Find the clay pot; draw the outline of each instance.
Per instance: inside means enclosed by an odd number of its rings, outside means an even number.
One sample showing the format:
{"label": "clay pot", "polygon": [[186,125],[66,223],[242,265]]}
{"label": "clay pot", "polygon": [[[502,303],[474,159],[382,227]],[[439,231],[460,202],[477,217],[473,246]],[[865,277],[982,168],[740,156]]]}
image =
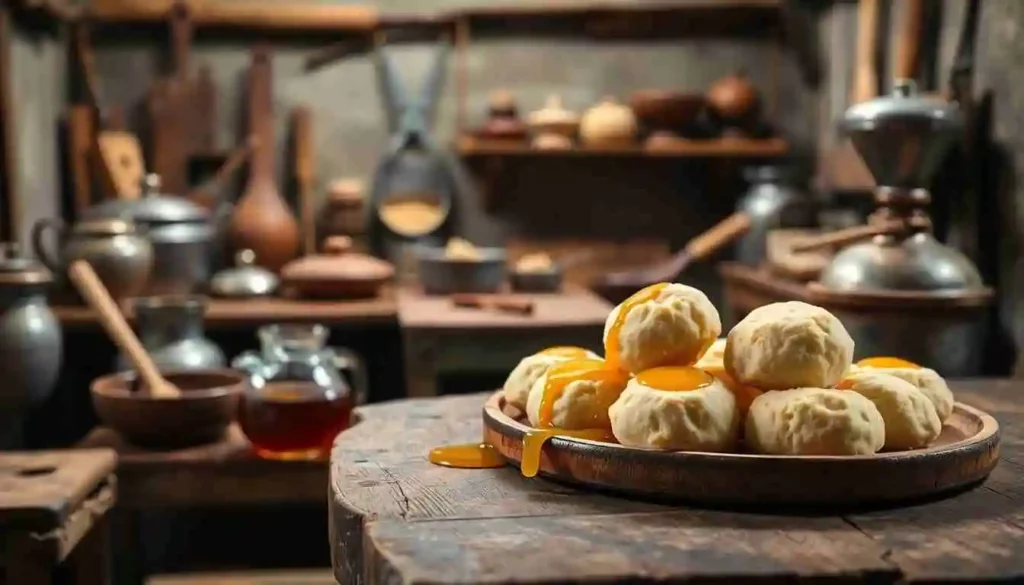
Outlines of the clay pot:
{"label": "clay pot", "polygon": [[[547,99],[544,107],[529,114],[528,119],[528,124],[532,133],[538,138],[544,136],[558,136],[570,140],[575,137],[580,125],[580,117],[575,113],[564,108],[560,96],[551,94]],[[537,146],[535,138],[535,148]]]}
{"label": "clay pot", "polygon": [[527,135],[527,128],[524,122],[518,117],[518,109],[514,97],[507,91],[499,90],[491,94],[489,98],[488,118],[477,134],[480,138],[499,140],[524,140]]}
{"label": "clay pot", "polygon": [[725,123],[736,124],[750,121],[757,116],[760,108],[760,97],[758,91],[742,71],[736,73],[720,79],[711,85],[706,94],[707,103],[712,113]]}
{"label": "clay pot", "polygon": [[352,236],[364,233],[366,229],[365,196],[363,182],[357,179],[339,179],[330,184],[323,209],[320,216],[320,227],[319,234],[321,239],[344,235]]}
{"label": "clay pot", "polygon": [[705,96],[698,93],[687,93],[659,90],[644,90],[633,93],[630,97],[629,104],[641,125],[651,131],[662,131],[679,132],[695,122],[705,104]]}
{"label": "clay pot", "polygon": [[581,141],[587,146],[614,146],[632,143],[635,139],[637,131],[637,122],[633,111],[629,107],[619,103],[610,97],[605,97],[601,102],[593,106],[585,112],[581,120],[579,132]]}
{"label": "clay pot", "polygon": [[287,264],[281,271],[282,282],[303,297],[334,299],[372,297],[377,295],[381,286],[394,276],[394,267],[385,261],[366,255],[352,252],[352,239],[344,236],[335,236],[327,239],[323,244],[324,254],[301,258]]}

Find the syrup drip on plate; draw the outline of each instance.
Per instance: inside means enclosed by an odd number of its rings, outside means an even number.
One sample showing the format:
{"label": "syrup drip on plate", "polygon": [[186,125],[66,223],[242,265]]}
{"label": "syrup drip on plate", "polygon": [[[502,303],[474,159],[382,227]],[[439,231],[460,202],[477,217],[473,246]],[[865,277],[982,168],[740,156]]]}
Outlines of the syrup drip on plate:
{"label": "syrup drip on plate", "polygon": [[921,369],[919,365],[901,358],[884,356],[878,357],[871,357],[860,360],[855,365],[866,368],[887,369]]}
{"label": "syrup drip on plate", "polygon": [[538,354],[543,355],[573,359],[584,359],[590,357],[590,352],[585,348],[574,346],[553,346],[543,350]]}
{"label": "syrup drip on plate", "polygon": [[497,448],[487,443],[472,443],[466,444],[445,446],[436,448],[430,451],[428,458],[430,462],[436,465],[454,468],[469,469],[497,468],[505,465],[506,461]]}
{"label": "syrup drip on plate", "polygon": [[620,365],[620,333],[628,315],[634,308],[644,303],[657,299],[668,283],[657,283],[644,288],[636,292],[622,303],[614,321],[609,329],[605,345],[605,357],[610,368],[618,369]]}
{"label": "syrup drip on plate", "polygon": [[614,438],[610,430],[600,429],[570,429],[546,428],[544,429],[531,429],[524,434],[521,464],[521,472],[524,477],[531,478],[536,476],[539,471],[542,447],[547,440],[553,437],[566,437],[605,442],[613,442]]}

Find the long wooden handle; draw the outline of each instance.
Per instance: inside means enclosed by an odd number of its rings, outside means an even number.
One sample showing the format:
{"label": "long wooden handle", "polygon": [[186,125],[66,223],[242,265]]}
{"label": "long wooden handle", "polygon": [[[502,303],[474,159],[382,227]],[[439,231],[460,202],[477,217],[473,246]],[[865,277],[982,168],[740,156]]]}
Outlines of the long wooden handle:
{"label": "long wooden handle", "polygon": [[854,104],[872,99],[877,96],[878,86],[878,78],[875,60],[875,49],[877,45],[878,21],[879,9],[878,0],[860,0],[858,8],[858,27],[856,51],[855,78],[851,100]]}
{"label": "long wooden handle", "polygon": [[173,68],[173,76],[182,80],[187,79],[190,69],[191,46],[193,30],[189,4],[184,0],[177,0],[172,7],[170,21]]}
{"label": "long wooden handle", "polygon": [[315,170],[315,156],[313,142],[313,128],[312,113],[308,107],[295,107],[292,113],[292,117],[294,146],[293,150],[295,158],[294,164],[302,224],[304,253],[308,255],[314,253],[316,249],[316,237],[314,223],[314,212],[312,199]]}
{"label": "long wooden handle", "polygon": [[686,253],[690,260],[700,260],[708,256],[747,232],[751,226],[751,219],[749,215],[743,212],[738,212],[731,215],[700,235],[689,241],[685,247]]}
{"label": "long wooden handle", "polygon": [[904,227],[904,222],[886,222],[884,223],[872,224],[847,228],[819,236],[800,240],[790,245],[790,251],[794,253],[803,253],[830,247],[846,245],[878,235],[894,232]]}
{"label": "long wooden handle", "polygon": [[895,79],[915,79],[919,67],[924,15],[924,0],[903,0],[898,4],[902,7],[900,32],[897,36],[895,51],[894,74]]}
{"label": "long wooden handle", "polygon": [[119,308],[88,262],[83,260],[76,260],[68,269],[69,275],[77,289],[97,313],[101,324],[118,347],[127,354],[141,376],[152,395],[162,398],[174,398],[180,396],[180,391],[165,380],[122,314]]}

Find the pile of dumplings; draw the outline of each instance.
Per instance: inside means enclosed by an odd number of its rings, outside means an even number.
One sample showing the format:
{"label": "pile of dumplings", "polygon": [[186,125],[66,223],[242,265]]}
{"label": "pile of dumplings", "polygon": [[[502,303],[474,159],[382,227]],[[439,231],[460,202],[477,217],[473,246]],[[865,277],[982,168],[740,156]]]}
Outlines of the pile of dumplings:
{"label": "pile of dumplings", "polygon": [[775,455],[858,455],[925,448],[936,440],[953,410],[953,396],[944,379],[933,370],[896,358],[869,358],[853,364],[854,342],[839,319],[823,308],[801,302],[772,303],[752,311],[722,339],[721,320],[714,306],[702,291],[676,282],[646,287],[613,309],[604,325],[604,358],[584,349],[568,347],[552,348],[524,358],[510,374],[503,388],[505,402],[522,410],[533,427],[562,429],[606,429],[624,446],[673,451],[733,452],[741,450]]}

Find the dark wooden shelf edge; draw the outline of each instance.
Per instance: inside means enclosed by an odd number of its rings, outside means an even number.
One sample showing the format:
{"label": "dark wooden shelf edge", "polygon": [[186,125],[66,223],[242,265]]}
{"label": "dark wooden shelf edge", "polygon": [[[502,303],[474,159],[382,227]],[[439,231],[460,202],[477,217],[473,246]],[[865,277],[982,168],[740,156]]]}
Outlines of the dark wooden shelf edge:
{"label": "dark wooden shelf edge", "polygon": [[603,148],[580,147],[564,150],[549,150],[535,149],[524,143],[519,143],[482,141],[471,137],[463,136],[456,142],[456,149],[462,157],[535,157],[540,158],[605,157],[678,158],[743,158],[776,157],[786,155],[789,151],[789,144],[782,138],[765,139],[721,139],[695,140],[675,146],[649,149],[640,144],[628,146]]}

